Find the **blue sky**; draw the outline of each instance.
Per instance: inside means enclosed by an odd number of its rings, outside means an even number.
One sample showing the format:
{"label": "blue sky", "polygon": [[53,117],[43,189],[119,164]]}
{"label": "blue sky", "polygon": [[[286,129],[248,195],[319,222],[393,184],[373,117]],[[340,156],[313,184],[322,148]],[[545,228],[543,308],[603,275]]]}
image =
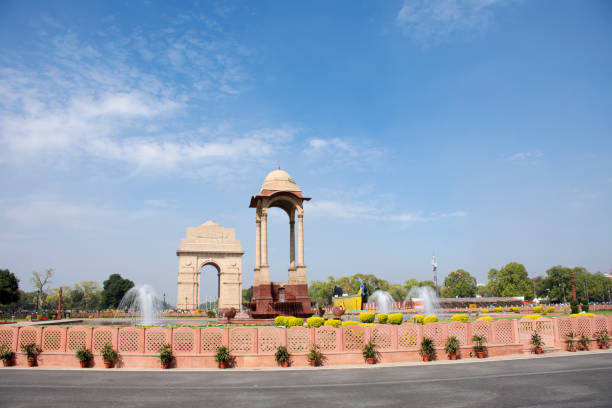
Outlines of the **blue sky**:
{"label": "blue sky", "polygon": [[[430,256],[437,255],[441,279],[450,271],[463,267],[484,283],[488,269],[513,261],[524,263],[532,277],[557,264],[608,272],[612,267],[612,97],[612,5],[605,1],[445,1],[227,2],[36,2],[0,1],[0,243],[1,266],[15,272],[28,291],[31,271],[55,268],[54,286],[85,280],[103,281],[110,273],[120,273],[138,283],[149,283],[176,301],[177,249],[187,227],[210,220],[235,229],[244,249],[243,278],[245,286],[251,285],[255,242],[254,211],[247,206],[268,172],[281,165],[313,200],[305,208],[305,258],[309,280],[371,272],[393,282],[430,278]],[[270,259],[272,280],[286,281],[288,262],[288,222],[279,209],[270,216]],[[216,276],[203,279],[202,297],[216,293]]]}

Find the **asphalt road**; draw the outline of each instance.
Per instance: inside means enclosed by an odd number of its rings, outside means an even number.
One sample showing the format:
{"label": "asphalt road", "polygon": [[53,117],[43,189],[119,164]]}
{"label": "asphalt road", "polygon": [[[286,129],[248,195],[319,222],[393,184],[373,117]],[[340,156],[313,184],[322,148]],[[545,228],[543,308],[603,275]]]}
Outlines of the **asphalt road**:
{"label": "asphalt road", "polygon": [[163,407],[167,408],[200,407],[369,407],[540,407],[612,407],[612,353],[562,357],[403,367],[369,367],[365,369],[345,369],[278,371],[143,371],[107,371],[0,369],[0,407]]}

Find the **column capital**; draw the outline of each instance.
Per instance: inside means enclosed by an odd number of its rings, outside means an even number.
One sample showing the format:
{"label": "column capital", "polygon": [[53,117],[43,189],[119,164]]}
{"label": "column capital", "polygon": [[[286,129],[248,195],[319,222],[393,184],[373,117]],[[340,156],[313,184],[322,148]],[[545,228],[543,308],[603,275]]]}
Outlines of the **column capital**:
{"label": "column capital", "polygon": [[304,216],[303,217],[303,213],[298,213],[297,216],[299,220],[302,220]]}
{"label": "column capital", "polygon": [[290,220],[289,222],[292,226],[293,224],[294,226],[295,222],[294,220]]}

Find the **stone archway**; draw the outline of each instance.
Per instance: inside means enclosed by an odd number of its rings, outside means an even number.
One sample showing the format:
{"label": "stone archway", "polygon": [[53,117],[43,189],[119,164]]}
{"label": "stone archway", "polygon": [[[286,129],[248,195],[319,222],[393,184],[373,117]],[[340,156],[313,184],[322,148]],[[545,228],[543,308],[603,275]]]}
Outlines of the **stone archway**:
{"label": "stone archway", "polygon": [[240,311],[242,286],[241,262],[243,253],[240,241],[235,239],[235,230],[231,228],[226,228],[211,221],[208,221],[197,227],[188,227],[186,237],[181,240],[180,249],[176,252],[179,259],[178,286],[177,309],[190,310],[196,309],[200,303],[200,277],[202,267],[208,264],[214,265],[218,270],[218,282],[219,288],[218,309],[233,307]]}

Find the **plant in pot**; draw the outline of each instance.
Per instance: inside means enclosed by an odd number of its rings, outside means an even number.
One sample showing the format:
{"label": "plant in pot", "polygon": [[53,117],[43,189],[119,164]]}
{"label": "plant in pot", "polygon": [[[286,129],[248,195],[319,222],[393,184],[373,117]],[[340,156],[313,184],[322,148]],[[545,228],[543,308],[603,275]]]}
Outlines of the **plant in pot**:
{"label": "plant in pot", "polygon": [[566,336],[565,343],[566,341],[566,350],[571,352],[575,352],[576,350],[576,345],[577,339],[576,335],[572,332],[568,332]]}
{"label": "plant in pot", "polygon": [[530,343],[533,347],[533,350],[535,354],[541,354],[542,352],[542,346],[546,343],[544,343],[540,334],[536,332],[534,332],[531,336]]}
{"label": "plant in pot", "polygon": [[380,353],[377,350],[377,346],[371,337],[368,342],[363,346],[362,350],[362,354],[368,365],[369,364],[375,364],[378,358]]}
{"label": "plant in pot", "polygon": [[316,366],[321,365],[324,359],[324,357],[318,346],[315,344],[313,344],[310,349],[307,355],[307,357],[309,361],[311,366]]}
{"label": "plant in pot", "polygon": [[421,343],[419,353],[421,354],[423,361],[427,362],[434,357],[435,357],[435,351],[433,339],[429,337],[424,337]]}
{"label": "plant in pot", "polygon": [[607,329],[602,329],[594,334],[594,338],[595,338],[600,349],[605,349],[609,348],[609,344],[610,338]]}
{"label": "plant in pot", "polygon": [[445,350],[448,355],[450,360],[456,360],[457,356],[457,351],[459,350],[460,346],[460,341],[454,336],[450,336],[447,340],[445,346]]}
{"label": "plant in pot", "polygon": [[232,359],[232,357],[230,353],[228,348],[225,346],[221,346],[219,347],[218,347],[216,352],[215,359],[217,362],[220,369],[224,369],[228,367]]}
{"label": "plant in pot", "polygon": [[290,362],[291,354],[290,354],[285,346],[281,345],[277,347],[277,350],[275,354],[275,358],[277,362],[278,363],[283,367],[288,367]]}
{"label": "plant in pot", "polygon": [[4,361],[3,362],[3,365],[6,367],[11,365],[14,359],[15,354],[7,345],[3,345],[1,346],[0,347],[0,360]]}
{"label": "plant in pot", "polygon": [[23,346],[22,344],[21,349],[27,356],[28,366],[31,367],[35,366],[37,361],[37,357],[41,352],[42,351],[36,344],[32,343],[24,345]]}
{"label": "plant in pot", "polygon": [[484,344],[487,340],[485,336],[476,334],[472,337],[472,341],[475,343],[474,346],[474,350],[478,358],[483,358],[485,357],[486,347]]}
{"label": "plant in pot", "polygon": [[103,348],[101,352],[104,363],[105,368],[111,368],[114,361],[117,359],[118,355],[117,351],[114,349],[110,343],[106,343]]}
{"label": "plant in pot", "polygon": [[590,341],[589,337],[583,334],[582,334],[578,342],[581,350],[585,350],[585,351],[589,350],[590,342]]}
{"label": "plant in pot", "polygon": [[172,347],[168,344],[164,344],[166,345],[161,346],[159,350],[158,351],[162,370],[163,369],[168,369],[168,368],[172,361],[174,357],[171,348]]}
{"label": "plant in pot", "polygon": [[84,346],[81,347],[81,348],[76,351],[76,356],[80,363],[81,368],[86,368],[89,362],[93,357],[93,355],[91,351]]}

